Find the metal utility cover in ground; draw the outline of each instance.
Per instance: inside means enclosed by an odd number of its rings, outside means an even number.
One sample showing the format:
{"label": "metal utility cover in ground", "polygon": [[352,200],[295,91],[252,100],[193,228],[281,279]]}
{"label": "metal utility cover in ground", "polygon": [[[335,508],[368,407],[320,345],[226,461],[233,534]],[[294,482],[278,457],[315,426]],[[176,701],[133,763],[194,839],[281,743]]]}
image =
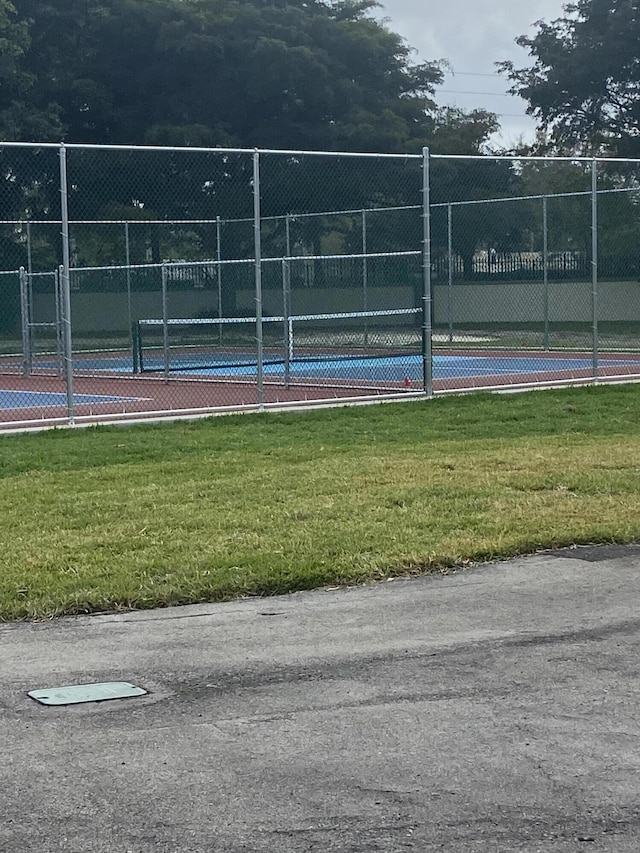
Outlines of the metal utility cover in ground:
{"label": "metal utility cover in ground", "polygon": [[40,703],[46,705],[66,705],[136,697],[145,695],[148,691],[127,682],[108,682],[99,683],[75,685],[29,691],[28,695]]}

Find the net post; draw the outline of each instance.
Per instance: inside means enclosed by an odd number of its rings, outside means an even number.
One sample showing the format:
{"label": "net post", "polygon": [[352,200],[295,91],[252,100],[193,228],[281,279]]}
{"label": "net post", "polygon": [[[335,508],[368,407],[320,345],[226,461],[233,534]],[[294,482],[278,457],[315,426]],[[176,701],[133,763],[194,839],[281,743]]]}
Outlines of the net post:
{"label": "net post", "polygon": [[32,349],[30,337],[30,310],[28,288],[28,276],[25,269],[22,265],[19,270],[20,301],[21,311],[22,346],[23,352],[22,375],[27,376],[31,374],[32,368]]}
{"label": "net post", "polygon": [[422,316],[422,352],[423,374],[423,388],[425,396],[429,398],[433,396],[433,369],[432,346],[432,293],[431,270],[430,175],[429,169],[430,165],[429,148],[425,146],[422,150],[422,207],[423,229],[422,261],[423,271]]}
{"label": "net post", "polygon": [[253,153],[253,192],[254,214],[253,218],[254,238],[255,305],[256,337],[257,371],[257,391],[258,405],[261,410],[264,402],[263,330],[262,325],[262,272],[261,249],[261,220],[260,187],[260,153],[256,148]]}
{"label": "net post", "polygon": [[134,321],[131,325],[132,357],[132,370],[135,375],[141,373],[141,354],[139,321]]}
{"label": "net post", "polygon": [[63,336],[63,349],[66,385],[67,417],[69,425],[73,425],[75,421],[73,386],[72,340],[71,323],[70,270],[70,251],[69,228],[68,195],[67,162],[66,147],[60,144],[59,155],[61,206],[61,231],[63,263],[59,268],[60,278],[61,316]]}
{"label": "net post", "polygon": [[597,184],[598,174],[597,161],[594,157],[591,166],[591,257],[592,279],[591,307],[592,313],[592,366],[593,380],[597,383],[598,375],[599,356],[598,351],[599,347],[598,312],[598,211]]}

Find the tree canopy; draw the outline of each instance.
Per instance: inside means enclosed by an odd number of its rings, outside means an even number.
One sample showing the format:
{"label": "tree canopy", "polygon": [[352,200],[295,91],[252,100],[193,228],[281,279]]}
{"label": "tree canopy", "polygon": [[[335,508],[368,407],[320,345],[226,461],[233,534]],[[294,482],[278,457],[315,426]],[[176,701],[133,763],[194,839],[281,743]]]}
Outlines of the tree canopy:
{"label": "tree canopy", "polygon": [[[0,0],[0,37],[3,48],[0,69],[0,135],[9,140],[63,140],[77,142],[382,151],[414,151],[442,135],[443,118],[434,101],[435,86],[443,79],[439,62],[414,63],[405,40],[369,15],[375,0]],[[455,117],[467,145],[476,152],[496,126],[495,116],[476,110],[467,122],[463,113]]]}
{"label": "tree canopy", "polygon": [[511,91],[528,101],[528,112],[538,120],[542,131],[541,138],[557,150],[590,153],[606,153],[633,157],[640,156],[640,62],[638,58],[638,45],[640,41],[640,5],[638,0],[580,0],[563,6],[564,16],[549,23],[539,20],[534,37],[521,36],[516,42],[527,49],[534,63],[518,69],[513,62],[500,63],[501,68],[514,83]]}
{"label": "tree canopy", "polygon": [[[426,144],[435,153],[478,154],[498,127],[496,116],[488,111],[438,107],[434,94],[444,72],[440,62],[417,62],[403,38],[371,15],[376,0],[0,0],[0,138],[13,141],[223,148],[417,153]],[[169,257],[212,258],[217,250],[215,229],[206,224],[160,239],[168,231],[153,222],[250,219],[253,214],[251,158],[245,154],[74,149],[68,153],[69,205],[72,220],[133,220],[131,249],[136,263]],[[302,242],[317,249],[327,233],[356,248],[362,237],[355,218],[323,225],[321,217],[303,219],[303,213],[419,204],[421,196],[420,161],[288,156],[261,158],[261,203],[263,216],[300,215],[296,225]],[[3,176],[0,192],[5,218],[20,221],[60,219],[59,160],[54,149],[0,149]],[[75,260],[80,266],[108,262],[122,255],[121,231],[111,240],[75,226]],[[48,269],[60,262],[58,230],[32,231],[32,260],[37,269]],[[251,227],[227,225],[224,234],[224,259],[248,256],[254,248]],[[385,240],[415,246],[421,241],[421,221],[414,216],[409,227],[399,220],[385,227]],[[23,251],[24,233],[19,227],[8,234],[8,241]],[[447,182],[465,170],[464,164],[449,164]],[[282,227],[273,237],[284,245]]]}

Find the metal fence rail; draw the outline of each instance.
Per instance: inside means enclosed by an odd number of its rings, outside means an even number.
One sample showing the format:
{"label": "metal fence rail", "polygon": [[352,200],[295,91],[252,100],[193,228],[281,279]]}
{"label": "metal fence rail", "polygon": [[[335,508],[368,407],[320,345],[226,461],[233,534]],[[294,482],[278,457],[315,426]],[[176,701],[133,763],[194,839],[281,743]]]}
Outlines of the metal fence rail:
{"label": "metal fence rail", "polygon": [[3,143],[0,188],[0,240],[5,271],[0,272],[0,427],[56,425],[367,399],[406,397],[472,389],[635,378],[640,373],[640,162],[616,159],[475,157],[354,153]]}

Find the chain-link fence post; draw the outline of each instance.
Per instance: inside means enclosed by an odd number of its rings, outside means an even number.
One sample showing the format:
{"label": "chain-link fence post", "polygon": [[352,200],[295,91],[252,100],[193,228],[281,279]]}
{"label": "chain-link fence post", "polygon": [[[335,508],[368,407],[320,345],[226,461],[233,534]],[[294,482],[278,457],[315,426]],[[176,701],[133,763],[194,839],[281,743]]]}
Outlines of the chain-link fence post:
{"label": "chain-link fence post", "polygon": [[31,229],[31,225],[30,221],[27,221],[26,226],[27,248],[27,269],[29,276],[32,272],[32,248]]}
{"label": "chain-link fence post", "polygon": [[542,201],[542,235],[543,245],[542,249],[543,277],[543,306],[544,322],[543,347],[546,352],[550,349],[549,338],[549,279],[548,274],[549,270],[548,243],[548,200],[547,196],[543,196]]}
{"label": "chain-link fence post", "polygon": [[[362,220],[361,224],[362,230],[361,246],[362,248],[362,274],[363,296],[363,312],[368,312],[368,276],[367,253],[367,227],[366,210],[363,209],[361,214]],[[367,319],[365,316],[364,321],[364,344],[368,345],[368,330]]]}
{"label": "chain-link fence post", "polygon": [[452,204],[448,202],[447,207],[447,272],[448,276],[447,285],[447,309],[448,335],[449,343],[453,343],[453,325],[452,302],[453,270],[453,251],[452,228]]}
{"label": "chain-link fence post", "polygon": [[598,379],[598,350],[599,346],[598,333],[598,206],[597,183],[598,175],[597,160],[593,159],[591,167],[591,254],[592,288],[591,310],[592,314],[592,368],[594,381]]}
{"label": "chain-link fence post", "polygon": [[31,343],[30,339],[31,329],[30,313],[29,290],[29,277],[25,268],[21,266],[19,271],[20,291],[21,327],[23,356],[22,369],[22,375],[27,376],[31,374]]}
{"label": "chain-link fence post", "polygon": [[257,390],[258,404],[261,409],[264,403],[264,375],[263,352],[262,303],[262,272],[261,249],[261,220],[260,185],[260,153],[256,149],[253,154],[253,176],[254,228],[255,300],[256,338],[257,362]]}
{"label": "chain-link fence post", "polygon": [[[55,297],[54,300],[54,320],[56,343],[57,365],[58,374],[61,378],[64,374],[64,366],[65,362],[64,353],[64,324],[62,316],[62,283],[59,270],[55,270],[53,275],[54,279],[53,285]],[[33,279],[33,275],[29,278]]]}
{"label": "chain-link fence post", "polygon": [[288,212],[285,217],[285,258],[283,262],[283,279],[284,329],[285,384],[289,388],[290,380],[290,366],[293,355],[292,322],[290,318],[292,313],[291,284],[291,216]]}
{"label": "chain-link fence post", "polygon": [[[217,262],[216,269],[216,274],[218,307],[218,318],[221,319],[223,315],[222,275],[221,240],[221,220],[220,215],[216,215],[216,258]],[[222,344],[222,324],[219,327],[219,343]]]}
{"label": "chain-link fence post", "polygon": [[[128,328],[133,331],[132,291],[131,293],[131,265],[130,242],[129,222],[125,221],[124,226],[125,248],[126,281],[127,293]],[[132,360],[134,357],[135,339],[131,330],[131,335],[130,342],[131,346]]]}
{"label": "chain-link fence post", "polygon": [[288,257],[282,258],[282,279],[283,301],[283,325],[284,347],[284,379],[285,387],[289,388],[290,380],[290,366],[292,351],[291,326],[290,285],[290,261]]}
{"label": "chain-link fence post", "polygon": [[[26,227],[27,245],[27,273],[25,287],[25,293],[27,316],[27,337],[26,341],[28,348],[28,374],[31,374],[32,366],[32,353],[33,349],[32,340],[32,332],[31,328],[33,299],[32,286],[33,258],[32,247],[31,221],[27,221]],[[22,297],[22,286],[21,288],[21,299]]]}
{"label": "chain-link fence post", "polygon": [[[127,268],[129,268],[131,264],[130,243],[130,238],[129,221],[125,221],[124,224],[125,253],[125,264]],[[128,269],[129,280],[130,283],[130,270]]]}
{"label": "chain-link fence post", "polygon": [[291,214],[287,213],[285,219],[285,231],[286,249],[285,253],[287,258],[291,258]]}
{"label": "chain-link fence post", "polygon": [[422,152],[422,207],[423,227],[422,256],[423,278],[422,311],[422,351],[423,373],[423,386],[425,395],[430,398],[433,394],[432,326],[432,292],[431,269],[431,239],[430,206],[430,168],[429,150],[426,146]]}
{"label": "chain-link fence post", "polygon": [[59,150],[60,173],[62,254],[63,262],[60,268],[60,288],[64,371],[66,387],[67,413],[69,424],[73,425],[75,416],[73,390],[73,368],[72,345],[70,275],[70,250],[68,196],[67,165],[67,156],[66,149],[63,144]]}
{"label": "chain-link fence post", "polygon": [[168,383],[170,368],[169,345],[169,317],[168,294],[168,271],[166,262],[163,261],[161,265],[161,286],[162,320],[163,338],[162,336],[164,381]]}

